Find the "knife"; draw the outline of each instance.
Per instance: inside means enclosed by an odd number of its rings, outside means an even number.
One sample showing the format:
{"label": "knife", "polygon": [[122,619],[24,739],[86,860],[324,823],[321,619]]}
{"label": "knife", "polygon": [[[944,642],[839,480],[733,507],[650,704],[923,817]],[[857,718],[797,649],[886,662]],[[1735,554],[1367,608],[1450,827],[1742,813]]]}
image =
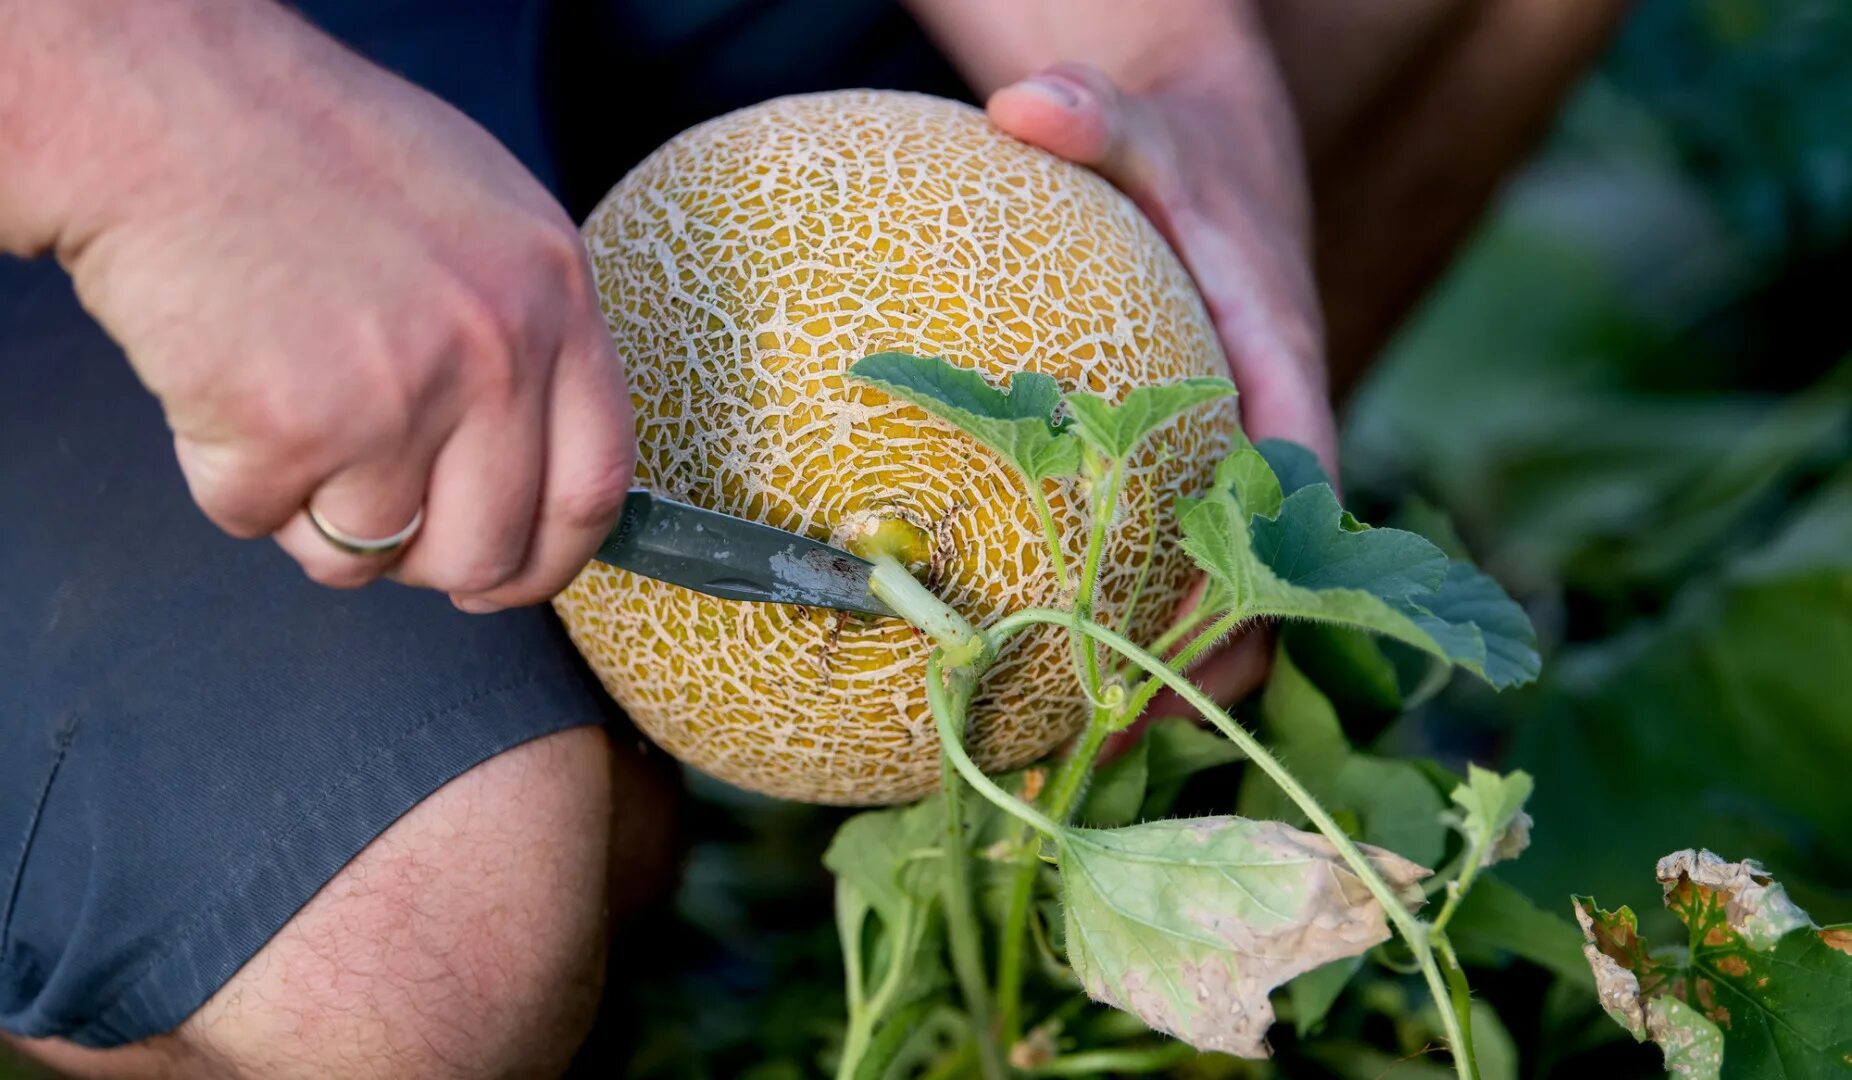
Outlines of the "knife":
{"label": "knife", "polygon": [[868,591],[873,564],[827,544],[763,524],[671,500],[643,489],[633,489],[626,497],[619,518],[594,557],[609,565],[725,599],[825,607],[878,616],[893,616],[892,610]]}

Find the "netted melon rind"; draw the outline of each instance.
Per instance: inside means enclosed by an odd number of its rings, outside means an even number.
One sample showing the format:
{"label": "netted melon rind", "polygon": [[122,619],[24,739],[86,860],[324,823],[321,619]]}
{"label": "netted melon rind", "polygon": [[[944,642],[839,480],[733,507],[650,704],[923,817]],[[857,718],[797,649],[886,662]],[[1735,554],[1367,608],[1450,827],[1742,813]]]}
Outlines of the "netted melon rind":
{"label": "netted melon rind", "polygon": [[[1030,369],[1109,397],[1176,377],[1227,373],[1211,324],[1183,266],[1135,206],[1094,174],[999,134],[977,109],[922,95],[857,90],[779,99],[713,120],[677,137],[635,168],[592,213],[584,229],[609,325],[628,370],[638,417],[639,483],[664,493],[827,540],[841,523],[885,508],[934,530],[934,589],[981,625],[1020,607],[1063,602],[1020,481],[962,434],[843,376],[858,357],[889,349],[944,356],[1004,384],[1011,372]],[[722,601],[593,563],[554,603],[576,646],[643,731],[675,756],[726,781],[774,796],[836,804],[891,803],[919,797],[938,784],[938,751],[922,688],[926,643],[904,624],[787,607]],[[1153,542],[1147,511],[1158,508],[1160,543],[1133,636],[1147,637],[1163,626],[1192,576],[1167,524],[1174,497],[1201,489],[1236,425],[1227,403],[1168,427],[1134,465],[1103,567],[1101,618],[1115,619]],[[1049,630],[1020,636],[988,676],[972,714],[971,752],[986,769],[1014,768],[1042,756],[1077,731],[1087,712],[1062,635]],[[1078,565],[1084,494],[1078,481],[1047,488]]]}

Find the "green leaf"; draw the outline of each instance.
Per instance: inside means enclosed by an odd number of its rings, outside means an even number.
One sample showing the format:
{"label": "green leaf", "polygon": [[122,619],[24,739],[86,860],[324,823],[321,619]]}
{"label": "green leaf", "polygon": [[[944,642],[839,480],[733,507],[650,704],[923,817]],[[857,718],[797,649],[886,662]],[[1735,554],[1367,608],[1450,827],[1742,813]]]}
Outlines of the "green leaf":
{"label": "green leaf", "polygon": [[[1200,1049],[1260,1058],[1267,1054],[1264,1037],[1274,1018],[1268,994],[1285,981],[1331,961],[1360,954],[1389,937],[1385,913],[1325,839],[1275,822],[1228,818],[1158,821],[1114,830],[1066,829],[1056,843],[1066,910],[1066,940],[1071,964],[1090,995]],[[1369,850],[1370,859],[1406,903],[1418,900],[1425,870],[1387,851]]]}
{"label": "green leaf", "polygon": [[1167,717],[1150,723],[1132,748],[1094,772],[1079,819],[1094,827],[1116,827],[1163,817],[1169,812],[1186,781],[1201,772],[1243,760],[1241,749],[1218,733],[1202,728],[1193,718]]}
{"label": "green leaf", "polygon": [[1289,496],[1304,488],[1321,484],[1330,486],[1330,481],[1314,453],[1303,445],[1285,439],[1264,439],[1254,447],[1277,478],[1277,485],[1283,496]]}
{"label": "green leaf", "polygon": [[[908,807],[860,813],[843,822],[826,851],[823,862],[837,876],[836,920],[847,972],[862,997],[854,1005],[871,1007],[874,1021],[931,993],[943,983],[943,971],[928,948],[943,880],[943,804],[936,798]],[[877,931],[867,949],[869,915],[878,917]]]}
{"label": "green leaf", "polygon": [[912,806],[860,813],[849,818],[838,829],[824,855],[824,865],[839,878],[854,883],[864,898],[888,922],[898,922],[907,907],[928,903],[938,894],[942,869],[943,813],[937,800],[929,800]]}
{"label": "green leaf", "polygon": [[[1348,719],[1358,711],[1385,720],[1402,711],[1406,700],[1396,666],[1384,652],[1381,640],[1363,630],[1332,624],[1301,622],[1286,628],[1280,636],[1295,661],[1347,717],[1347,729],[1356,734]],[[1425,656],[1420,659],[1424,665],[1430,663]]]}
{"label": "green leaf", "polygon": [[1481,998],[1471,1002],[1472,1043],[1480,1080],[1519,1080],[1519,1054],[1515,1042],[1491,1003]]}
{"label": "green leaf", "polygon": [[1216,488],[1232,493],[1246,518],[1277,516],[1283,495],[1280,481],[1264,457],[1253,446],[1243,445],[1223,459],[1216,470]]}
{"label": "green leaf", "polygon": [[[1356,752],[1347,741],[1335,710],[1282,646],[1277,648],[1271,675],[1261,697],[1261,726],[1269,743],[1300,782],[1327,808],[1355,823],[1357,836],[1426,866],[1438,862],[1445,850],[1446,828],[1440,815],[1445,807],[1439,792],[1415,764]],[[1244,779],[1238,801],[1239,811],[1246,816],[1274,818],[1302,825],[1306,820],[1301,810],[1267,777],[1255,769]]]}
{"label": "green leaf", "polygon": [[1656,870],[1667,908],[1687,927],[1687,948],[1678,952],[1648,950],[1632,910],[1602,911],[1587,896],[1573,902],[1586,939],[1585,950],[1605,1010],[1639,1040],[1652,1039],[1664,1049],[1668,1071],[1687,1078],[1806,1080],[1852,1074],[1852,927],[1817,927],[1756,862],[1727,862],[1707,851],[1684,850],[1661,859]]}
{"label": "green leaf", "polygon": [[1302,1039],[1316,1032],[1345,987],[1361,967],[1363,959],[1360,955],[1333,961],[1293,979],[1286,985],[1295,1032]]}
{"label": "green leaf", "polygon": [[1471,671],[1498,689],[1532,680],[1540,667],[1529,618],[1491,580],[1465,564],[1453,564],[1435,545],[1413,533],[1360,526],[1342,510],[1327,483],[1305,483],[1284,498],[1274,516],[1252,514],[1232,492],[1218,491],[1203,499],[1181,501],[1179,517],[1185,551],[1234,597],[1239,610],[1259,616],[1320,621],[1362,629],[1397,640]]}
{"label": "green leaf", "polygon": [[1139,820],[1148,785],[1149,738],[1142,738],[1128,750],[1112,761],[1096,770],[1089,784],[1079,817],[1087,825],[1105,828],[1127,825]]}
{"label": "green leaf", "polygon": [[1069,393],[1065,398],[1077,436],[1109,460],[1116,461],[1128,457],[1140,442],[1167,422],[1196,406],[1236,395],[1236,387],[1229,380],[1217,377],[1191,377],[1157,385],[1134,388],[1116,406],[1090,393]]}
{"label": "green leaf", "polygon": [[1592,991],[1594,984],[1582,951],[1582,938],[1576,927],[1560,915],[1540,908],[1519,890],[1491,874],[1482,874],[1476,879],[1445,930],[1462,957],[1487,966],[1497,963],[1505,952],[1530,961],[1567,980]]}
{"label": "green leaf", "polygon": [[850,374],[966,432],[995,453],[1030,482],[1079,474],[1081,444],[1055,421],[1054,413],[1062,398],[1055,379],[1033,372],[1016,372],[1007,392],[992,387],[978,372],[954,366],[941,358],[924,358],[901,352],[885,352],[860,359],[851,367]]}
{"label": "green leaf", "polygon": [[1521,770],[1503,776],[1472,763],[1467,780],[1452,791],[1451,799],[1462,811],[1452,818],[1466,838],[1470,849],[1482,852],[1479,865],[1486,866],[1517,857],[1530,843],[1531,818],[1522,810],[1533,791],[1533,780]]}

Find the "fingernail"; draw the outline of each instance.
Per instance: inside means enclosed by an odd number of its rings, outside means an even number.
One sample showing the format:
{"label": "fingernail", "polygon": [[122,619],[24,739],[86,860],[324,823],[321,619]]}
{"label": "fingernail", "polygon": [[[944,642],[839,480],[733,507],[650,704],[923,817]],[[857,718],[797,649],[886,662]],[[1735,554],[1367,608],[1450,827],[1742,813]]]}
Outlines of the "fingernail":
{"label": "fingernail", "polygon": [[492,601],[477,597],[452,597],[453,606],[466,613],[480,615],[492,614],[505,610],[503,606]]}
{"label": "fingernail", "polygon": [[1038,75],[1018,84],[1018,88],[1041,97],[1053,104],[1065,109],[1078,108],[1082,102],[1082,89],[1071,81],[1060,77],[1048,75]]}

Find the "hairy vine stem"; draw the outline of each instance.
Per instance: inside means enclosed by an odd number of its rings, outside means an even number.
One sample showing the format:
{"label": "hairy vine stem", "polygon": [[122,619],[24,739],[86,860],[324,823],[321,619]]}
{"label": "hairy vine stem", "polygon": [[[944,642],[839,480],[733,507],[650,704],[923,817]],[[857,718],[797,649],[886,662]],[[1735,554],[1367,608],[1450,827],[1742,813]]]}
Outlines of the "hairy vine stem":
{"label": "hairy vine stem", "polygon": [[976,677],[968,668],[947,674],[942,667],[942,649],[935,649],[928,659],[926,676],[929,705],[942,743],[942,786],[946,817],[947,872],[944,898],[953,965],[976,1031],[979,1066],[985,1080],[1003,1080],[1008,1075],[991,1026],[991,1000],[983,958],[983,946],[969,878],[969,858],[963,820],[961,788],[950,769],[955,768],[974,787],[995,803],[999,795],[1009,802],[1016,802],[972,764],[963,747],[964,719]]}

